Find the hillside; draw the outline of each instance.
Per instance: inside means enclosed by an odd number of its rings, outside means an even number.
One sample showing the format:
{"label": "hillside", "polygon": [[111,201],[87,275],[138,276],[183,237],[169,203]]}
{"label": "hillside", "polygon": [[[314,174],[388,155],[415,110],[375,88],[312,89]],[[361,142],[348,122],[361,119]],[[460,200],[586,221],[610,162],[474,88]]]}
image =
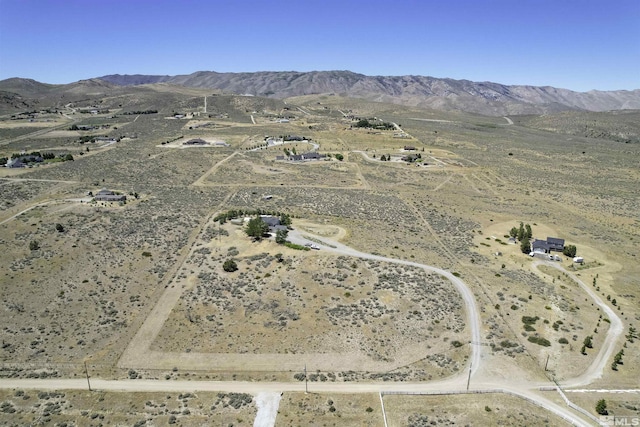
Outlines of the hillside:
{"label": "hillside", "polygon": [[368,76],[347,71],[224,73],[201,71],[186,75],[171,76],[117,75],[104,76],[99,78],[117,85],[137,85],[163,82],[191,87],[216,89],[227,92],[281,98],[310,94],[331,93],[377,101],[444,110],[457,110],[489,115],[539,114],[573,110],[603,111],[640,108],[640,90],[601,91],[579,92],[551,87],[521,86],[512,86],[489,82],[477,82],[421,76]]}

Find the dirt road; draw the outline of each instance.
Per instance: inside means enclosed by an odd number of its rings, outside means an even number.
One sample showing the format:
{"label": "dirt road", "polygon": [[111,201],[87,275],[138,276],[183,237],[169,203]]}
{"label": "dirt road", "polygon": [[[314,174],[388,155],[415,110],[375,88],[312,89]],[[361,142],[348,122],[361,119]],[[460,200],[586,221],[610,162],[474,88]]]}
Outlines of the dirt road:
{"label": "dirt road", "polygon": [[[305,392],[304,382],[287,383],[281,382],[204,381],[115,380],[90,379],[92,390],[119,392],[180,392],[221,391],[259,395],[260,393],[279,394],[283,392]],[[385,393],[389,392],[414,393],[436,393],[464,392],[464,388],[450,381],[443,382],[415,383],[398,383],[314,382],[309,384],[309,393]],[[576,426],[588,426],[593,425],[586,418],[548,399],[537,392],[523,388],[518,388],[488,383],[478,385],[470,390],[509,394],[523,398],[536,405],[561,417]],[[86,379],[2,379],[0,383],[0,388],[11,389],[59,390],[86,390],[88,386]]]}
{"label": "dirt road", "polygon": [[598,353],[589,367],[580,376],[562,381],[562,387],[577,387],[584,386],[589,384],[597,379],[601,378],[606,365],[612,360],[612,355],[615,350],[617,341],[625,329],[621,320],[617,315],[603,300],[593,289],[588,286],[578,277],[565,269],[557,263],[553,262],[539,260],[532,263],[532,268],[536,268],[541,265],[549,266],[563,272],[582,287],[585,292],[600,308],[609,319],[610,325],[603,343]]}
{"label": "dirt road", "polygon": [[[462,297],[467,311],[467,319],[471,332],[471,356],[470,361],[473,375],[479,367],[481,362],[481,346],[477,344],[481,342],[480,333],[480,328],[481,322],[479,312],[477,308],[474,296],[465,283],[459,278],[455,276],[450,272],[442,269],[414,262],[375,255],[361,252],[335,241],[324,239],[328,245],[320,245],[322,250],[349,256],[417,267],[440,275],[448,279],[456,288]],[[288,235],[288,239],[292,242],[298,244],[310,243],[298,230],[293,230]],[[460,376],[466,376],[466,373],[461,373]]]}

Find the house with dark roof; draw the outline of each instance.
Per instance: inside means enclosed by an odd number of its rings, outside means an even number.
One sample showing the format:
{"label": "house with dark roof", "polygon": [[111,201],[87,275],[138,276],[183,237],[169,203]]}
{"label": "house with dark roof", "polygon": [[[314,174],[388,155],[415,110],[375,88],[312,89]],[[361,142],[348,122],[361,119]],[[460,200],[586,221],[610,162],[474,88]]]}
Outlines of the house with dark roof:
{"label": "house with dark roof", "polygon": [[261,217],[262,221],[266,223],[269,227],[269,231],[273,233],[277,232],[279,230],[287,230],[287,227],[281,224],[280,218],[269,215],[261,215]]}
{"label": "house with dark roof", "polygon": [[317,160],[326,159],[326,154],[320,154],[316,152],[308,152],[301,154],[291,154],[286,157],[282,156],[276,156],[276,160],[284,160],[294,161]]}
{"label": "house with dark roof", "polygon": [[532,251],[535,252],[544,253],[548,253],[549,251],[549,246],[546,240],[539,240],[537,239],[533,241],[532,246]]}
{"label": "house with dark roof", "polygon": [[547,237],[547,243],[549,246],[550,250],[562,252],[564,250],[565,240],[563,239],[551,237]]}
{"label": "house with dark roof", "polygon": [[552,251],[556,251],[561,252],[564,250],[564,239],[556,238],[548,236],[546,240],[534,240],[532,244],[532,252],[539,252],[548,253]]}
{"label": "house with dark roof", "polygon": [[26,167],[26,164],[22,162],[19,158],[12,158],[14,159],[9,159],[6,164],[6,167],[9,168],[21,168]]}
{"label": "house with dark roof", "polygon": [[115,192],[108,190],[104,189],[96,193],[94,197],[95,201],[100,201],[115,202],[126,201],[126,195],[116,194]]}
{"label": "house with dark roof", "polygon": [[327,156],[326,155],[317,153],[318,152],[308,152],[303,154],[302,155],[305,160],[318,160],[323,159]]}

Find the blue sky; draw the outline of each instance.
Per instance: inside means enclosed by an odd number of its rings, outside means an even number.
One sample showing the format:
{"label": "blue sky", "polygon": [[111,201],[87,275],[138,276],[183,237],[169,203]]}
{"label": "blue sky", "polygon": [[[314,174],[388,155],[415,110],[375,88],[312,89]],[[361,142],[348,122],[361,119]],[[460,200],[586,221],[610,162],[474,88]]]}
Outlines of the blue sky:
{"label": "blue sky", "polygon": [[0,78],[25,77],[48,83],[65,83],[108,74],[187,74],[202,70],[222,72],[348,70],[369,75],[420,75],[512,84],[546,85],[581,91],[591,90],[640,89],[640,0],[634,0],[421,0],[315,0],[237,0],[0,0]]}

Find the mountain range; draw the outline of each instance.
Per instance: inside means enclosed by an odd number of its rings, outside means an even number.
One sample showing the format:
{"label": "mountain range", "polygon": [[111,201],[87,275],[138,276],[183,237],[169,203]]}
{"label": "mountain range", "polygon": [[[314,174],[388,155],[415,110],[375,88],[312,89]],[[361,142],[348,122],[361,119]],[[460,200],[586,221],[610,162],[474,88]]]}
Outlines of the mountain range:
{"label": "mountain range", "polygon": [[333,94],[372,101],[449,111],[462,111],[494,116],[554,113],[564,111],[602,111],[640,109],[640,89],[630,90],[579,92],[547,86],[507,85],[497,83],[418,76],[368,76],[347,71],[219,73],[211,71],[201,71],[186,75],[109,75],[62,85],[47,84],[24,78],[13,78],[0,81],[0,103],[14,109],[34,107],[42,103],[44,99],[56,99],[60,102],[68,102],[87,96],[103,94],[120,94],[132,87],[143,89],[182,88],[186,90],[211,89],[221,93],[256,96],[279,99],[312,94]]}
{"label": "mountain range", "polygon": [[547,86],[507,85],[489,82],[478,82],[421,76],[369,76],[348,71],[276,72],[222,73],[210,71],[200,71],[187,75],[109,75],[98,78],[111,83],[123,86],[163,83],[200,88],[209,88],[231,93],[280,98],[311,94],[330,93],[369,100],[444,110],[458,110],[488,115],[538,114],[572,110],[603,111],[627,109],[640,109],[640,89],[634,90],[600,91],[579,92]]}

